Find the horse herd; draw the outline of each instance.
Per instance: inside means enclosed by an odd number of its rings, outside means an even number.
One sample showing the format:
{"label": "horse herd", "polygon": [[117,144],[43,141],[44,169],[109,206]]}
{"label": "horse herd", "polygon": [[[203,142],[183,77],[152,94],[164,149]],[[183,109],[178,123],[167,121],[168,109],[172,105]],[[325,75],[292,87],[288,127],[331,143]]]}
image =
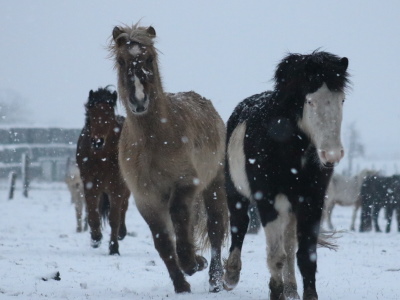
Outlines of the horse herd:
{"label": "horse herd", "polygon": [[[92,247],[98,247],[102,239],[101,228],[101,217],[108,217],[111,228],[109,254],[119,254],[118,241],[126,236],[125,216],[130,193],[134,196],[137,208],[151,230],[155,247],[167,268],[176,293],[190,292],[190,285],[184,278],[208,267],[207,259],[196,252],[198,248],[211,247],[209,274],[210,291],[232,290],[238,283],[242,266],[241,251],[249,223],[248,208],[250,204],[257,207],[267,240],[267,263],[271,276],[269,283],[270,299],[300,299],[295,276],[295,259],[301,272],[304,287],[303,300],[318,299],[316,288],[317,245],[332,245],[319,233],[325,194],[335,166],[344,155],[340,134],[346,88],[349,84],[348,59],[321,51],[315,51],[310,54],[287,54],[276,67],[274,90],[248,97],[236,106],[226,125],[210,101],[194,92],[164,93],[158,66],[157,51],[154,45],[156,33],[153,27],[134,26],[114,27],[109,52],[114,61],[118,79],[118,95],[108,87],[90,91],[86,107],[86,121],[77,145],[76,163],[68,177],[72,191],[86,201]],[[222,263],[221,250],[229,231],[231,244],[227,261]],[[114,109],[118,97],[126,110],[126,118],[116,115]],[[78,231],[82,231],[82,210],[79,206]]]}

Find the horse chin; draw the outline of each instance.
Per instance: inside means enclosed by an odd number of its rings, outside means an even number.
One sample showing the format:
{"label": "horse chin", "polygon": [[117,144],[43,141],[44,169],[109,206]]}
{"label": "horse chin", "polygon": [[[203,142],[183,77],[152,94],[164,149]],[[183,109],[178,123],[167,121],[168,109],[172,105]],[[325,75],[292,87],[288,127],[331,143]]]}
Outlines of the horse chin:
{"label": "horse chin", "polygon": [[325,162],[321,162],[321,166],[326,169],[333,169],[338,163]]}
{"label": "horse chin", "polygon": [[139,111],[132,109],[131,110],[132,113],[137,116],[145,115],[147,112],[148,111],[147,108],[142,111]]}

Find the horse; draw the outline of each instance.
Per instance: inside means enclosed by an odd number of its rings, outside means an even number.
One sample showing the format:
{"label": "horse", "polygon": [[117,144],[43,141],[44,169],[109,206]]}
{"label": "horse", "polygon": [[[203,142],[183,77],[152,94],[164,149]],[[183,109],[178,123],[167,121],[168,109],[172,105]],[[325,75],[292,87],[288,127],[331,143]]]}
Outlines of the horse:
{"label": "horse", "polygon": [[358,174],[349,178],[345,176],[338,174],[333,175],[330,182],[328,186],[327,193],[325,200],[325,204],[323,212],[323,219],[326,220],[329,229],[332,230],[334,229],[331,218],[333,209],[336,204],[343,206],[354,206],[351,225],[350,229],[354,231],[355,229],[355,222],[358,211],[361,205],[361,202],[359,197],[362,183],[366,177],[378,173],[371,170],[364,169]]}
{"label": "horse", "polygon": [[210,101],[194,92],[165,93],[162,84],[158,67],[157,51],[154,45],[156,34],[154,27],[143,27],[136,24],[132,26],[116,26],[113,30],[110,45],[110,57],[114,58],[118,81],[118,93],[127,113],[119,144],[119,160],[122,173],[134,197],[138,210],[151,230],[155,247],[166,266],[176,293],[191,292],[190,284],[185,280],[185,274],[190,276],[208,266],[207,259],[196,253],[196,249],[211,245],[211,259],[209,271],[209,288],[211,292],[223,291],[222,284],[223,269],[221,259],[221,250],[228,226],[228,212],[224,187],[225,125]]}
{"label": "horse", "polygon": [[346,88],[349,84],[348,61],[346,57],[341,58],[331,53],[316,50],[310,54],[300,54],[290,53],[279,62],[276,69],[274,90],[250,96],[237,105],[227,122],[226,189],[230,215],[231,243],[223,280],[225,289],[230,290],[236,286],[239,280],[242,265],[241,252],[249,221],[247,212],[250,201],[256,202],[267,242],[267,263],[271,275],[269,283],[270,299],[300,299],[297,289],[294,266],[296,248],[298,245],[297,261],[303,280],[304,290],[303,299],[308,300],[318,299],[315,276],[317,265],[317,243],[328,246],[334,245],[319,234],[321,217],[325,193],[335,165],[340,161],[344,154],[340,136],[343,106]]}
{"label": "horse", "polygon": [[[83,183],[81,179],[79,169],[74,160],[68,159],[67,162],[67,166],[65,178],[65,182],[71,195],[71,202],[74,204],[77,224],[76,231],[79,232],[85,231],[88,229],[87,218],[87,212],[86,205],[84,197],[84,192]],[[85,212],[83,219],[83,212]]]}
{"label": "horse", "polygon": [[364,181],[361,188],[360,199],[361,197],[361,215],[360,232],[372,231],[372,222],[376,232],[381,232],[378,220],[379,213],[381,209],[385,208],[385,217],[387,221],[386,228],[386,233],[390,232],[392,217],[395,210],[397,211],[398,230],[400,233],[400,175],[395,175],[391,176],[368,176]]}
{"label": "horse", "polygon": [[128,208],[128,203],[130,192],[121,175],[118,162],[118,143],[124,121],[124,117],[115,114],[115,107],[117,100],[117,91],[112,92],[108,86],[105,88],[100,88],[96,91],[90,90],[88,100],[85,105],[86,115],[85,123],[78,140],[77,146],[76,159],[84,186],[84,193],[88,211],[88,222],[90,227],[91,245],[94,249],[99,247],[102,239],[100,213],[105,221],[108,217],[111,230],[111,235],[109,245],[109,255],[119,255],[119,247],[118,240],[122,240],[126,235],[127,231],[125,223],[125,215]]}

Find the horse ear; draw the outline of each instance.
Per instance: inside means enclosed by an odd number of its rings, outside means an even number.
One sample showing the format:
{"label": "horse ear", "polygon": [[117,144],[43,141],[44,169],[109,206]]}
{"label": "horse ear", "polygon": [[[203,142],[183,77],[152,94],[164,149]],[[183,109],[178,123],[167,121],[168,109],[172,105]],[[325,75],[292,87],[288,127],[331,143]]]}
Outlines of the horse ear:
{"label": "horse ear", "polygon": [[115,42],[119,36],[124,32],[120,27],[116,26],[115,26],[112,32],[112,35]]}
{"label": "horse ear", "polygon": [[113,100],[115,103],[117,101],[118,95],[117,97],[117,93],[115,90],[112,94]]}
{"label": "horse ear", "polygon": [[125,36],[121,36],[121,34],[125,33],[123,29],[117,26],[115,27],[114,28],[112,34],[114,42],[119,46],[120,46],[128,41],[127,40]]}
{"label": "horse ear", "polygon": [[340,63],[344,70],[345,71],[347,70],[349,62],[347,57],[344,57],[340,59]]}
{"label": "horse ear", "polygon": [[93,96],[93,90],[90,90],[89,94],[89,98],[90,100]]}
{"label": "horse ear", "polygon": [[149,26],[146,31],[147,31],[148,35],[152,38],[156,37],[156,33],[155,29],[151,26]]}

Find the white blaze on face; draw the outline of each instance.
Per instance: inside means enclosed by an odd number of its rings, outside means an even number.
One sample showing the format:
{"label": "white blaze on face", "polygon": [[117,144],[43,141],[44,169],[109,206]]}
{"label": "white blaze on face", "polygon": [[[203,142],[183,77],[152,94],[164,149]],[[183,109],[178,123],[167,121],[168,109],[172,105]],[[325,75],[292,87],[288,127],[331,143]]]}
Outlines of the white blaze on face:
{"label": "white blaze on face", "polygon": [[306,99],[304,104],[303,115],[298,125],[310,138],[317,149],[320,160],[322,164],[331,163],[338,163],[344,155],[343,147],[341,141],[341,129],[343,105],[343,101],[345,97],[343,92],[330,91],[325,83],[317,90],[318,91],[306,95]]}
{"label": "white blaze on face", "polygon": [[143,101],[145,97],[144,88],[138,77],[135,74],[134,77],[135,95],[136,99],[140,101]]}

